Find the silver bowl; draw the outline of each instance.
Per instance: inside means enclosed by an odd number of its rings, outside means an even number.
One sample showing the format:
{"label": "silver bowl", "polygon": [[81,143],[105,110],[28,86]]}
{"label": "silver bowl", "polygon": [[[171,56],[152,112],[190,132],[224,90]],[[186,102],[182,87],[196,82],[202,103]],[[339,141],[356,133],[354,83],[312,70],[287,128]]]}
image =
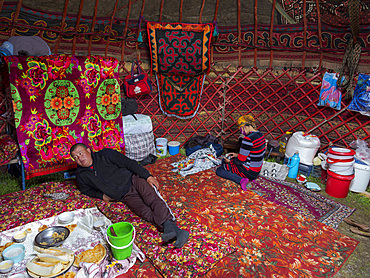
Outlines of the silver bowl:
{"label": "silver bowl", "polygon": [[42,248],[46,248],[60,246],[68,237],[70,233],[69,229],[63,226],[55,226],[46,229],[37,234],[35,238],[35,245]]}

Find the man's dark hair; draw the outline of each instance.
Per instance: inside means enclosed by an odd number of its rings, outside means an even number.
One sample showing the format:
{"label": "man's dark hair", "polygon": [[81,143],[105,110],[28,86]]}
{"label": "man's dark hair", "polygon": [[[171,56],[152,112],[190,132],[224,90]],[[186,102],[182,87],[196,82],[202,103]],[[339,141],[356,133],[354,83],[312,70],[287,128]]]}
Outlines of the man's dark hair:
{"label": "man's dark hair", "polygon": [[72,158],[72,152],[79,146],[80,146],[87,150],[89,148],[83,143],[77,143],[73,145],[70,149],[70,155]]}

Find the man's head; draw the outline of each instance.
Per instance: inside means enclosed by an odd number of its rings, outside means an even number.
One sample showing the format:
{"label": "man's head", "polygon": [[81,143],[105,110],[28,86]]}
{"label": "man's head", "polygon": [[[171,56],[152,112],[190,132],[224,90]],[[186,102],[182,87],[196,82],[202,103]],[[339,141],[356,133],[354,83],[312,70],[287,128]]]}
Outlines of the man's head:
{"label": "man's head", "polygon": [[70,150],[70,155],[75,162],[80,166],[85,167],[89,167],[92,165],[93,161],[91,153],[91,151],[85,144],[81,143],[77,143],[73,145]]}

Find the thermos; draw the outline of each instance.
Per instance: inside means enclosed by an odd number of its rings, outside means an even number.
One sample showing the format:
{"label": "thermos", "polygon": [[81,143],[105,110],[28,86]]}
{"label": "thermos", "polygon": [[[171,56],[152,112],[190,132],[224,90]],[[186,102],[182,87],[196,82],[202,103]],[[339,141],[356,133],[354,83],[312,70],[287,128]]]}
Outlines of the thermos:
{"label": "thermos", "polygon": [[299,166],[300,160],[298,150],[293,156],[289,158],[287,166],[289,167],[288,177],[294,179],[297,177],[298,173]]}

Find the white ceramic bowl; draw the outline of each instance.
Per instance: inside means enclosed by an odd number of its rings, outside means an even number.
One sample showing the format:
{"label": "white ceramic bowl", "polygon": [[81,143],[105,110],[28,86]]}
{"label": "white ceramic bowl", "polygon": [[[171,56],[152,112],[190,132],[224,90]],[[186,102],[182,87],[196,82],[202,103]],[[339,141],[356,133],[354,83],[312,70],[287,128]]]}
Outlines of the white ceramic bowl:
{"label": "white ceramic bowl", "polygon": [[74,213],[72,212],[65,212],[61,214],[58,217],[58,219],[59,223],[63,224],[67,224],[72,222],[74,218]]}
{"label": "white ceramic bowl", "polygon": [[0,263],[0,273],[6,273],[10,272],[14,264],[15,263],[11,260],[5,260]]}
{"label": "white ceramic bowl", "polygon": [[19,243],[24,242],[26,238],[28,233],[26,232],[28,231],[22,231],[24,232],[20,232],[14,235],[13,238],[15,242]]}
{"label": "white ceramic bowl", "polygon": [[97,221],[93,224],[93,225],[95,229],[99,229],[104,227],[105,225],[105,224],[104,220],[99,220]]}

